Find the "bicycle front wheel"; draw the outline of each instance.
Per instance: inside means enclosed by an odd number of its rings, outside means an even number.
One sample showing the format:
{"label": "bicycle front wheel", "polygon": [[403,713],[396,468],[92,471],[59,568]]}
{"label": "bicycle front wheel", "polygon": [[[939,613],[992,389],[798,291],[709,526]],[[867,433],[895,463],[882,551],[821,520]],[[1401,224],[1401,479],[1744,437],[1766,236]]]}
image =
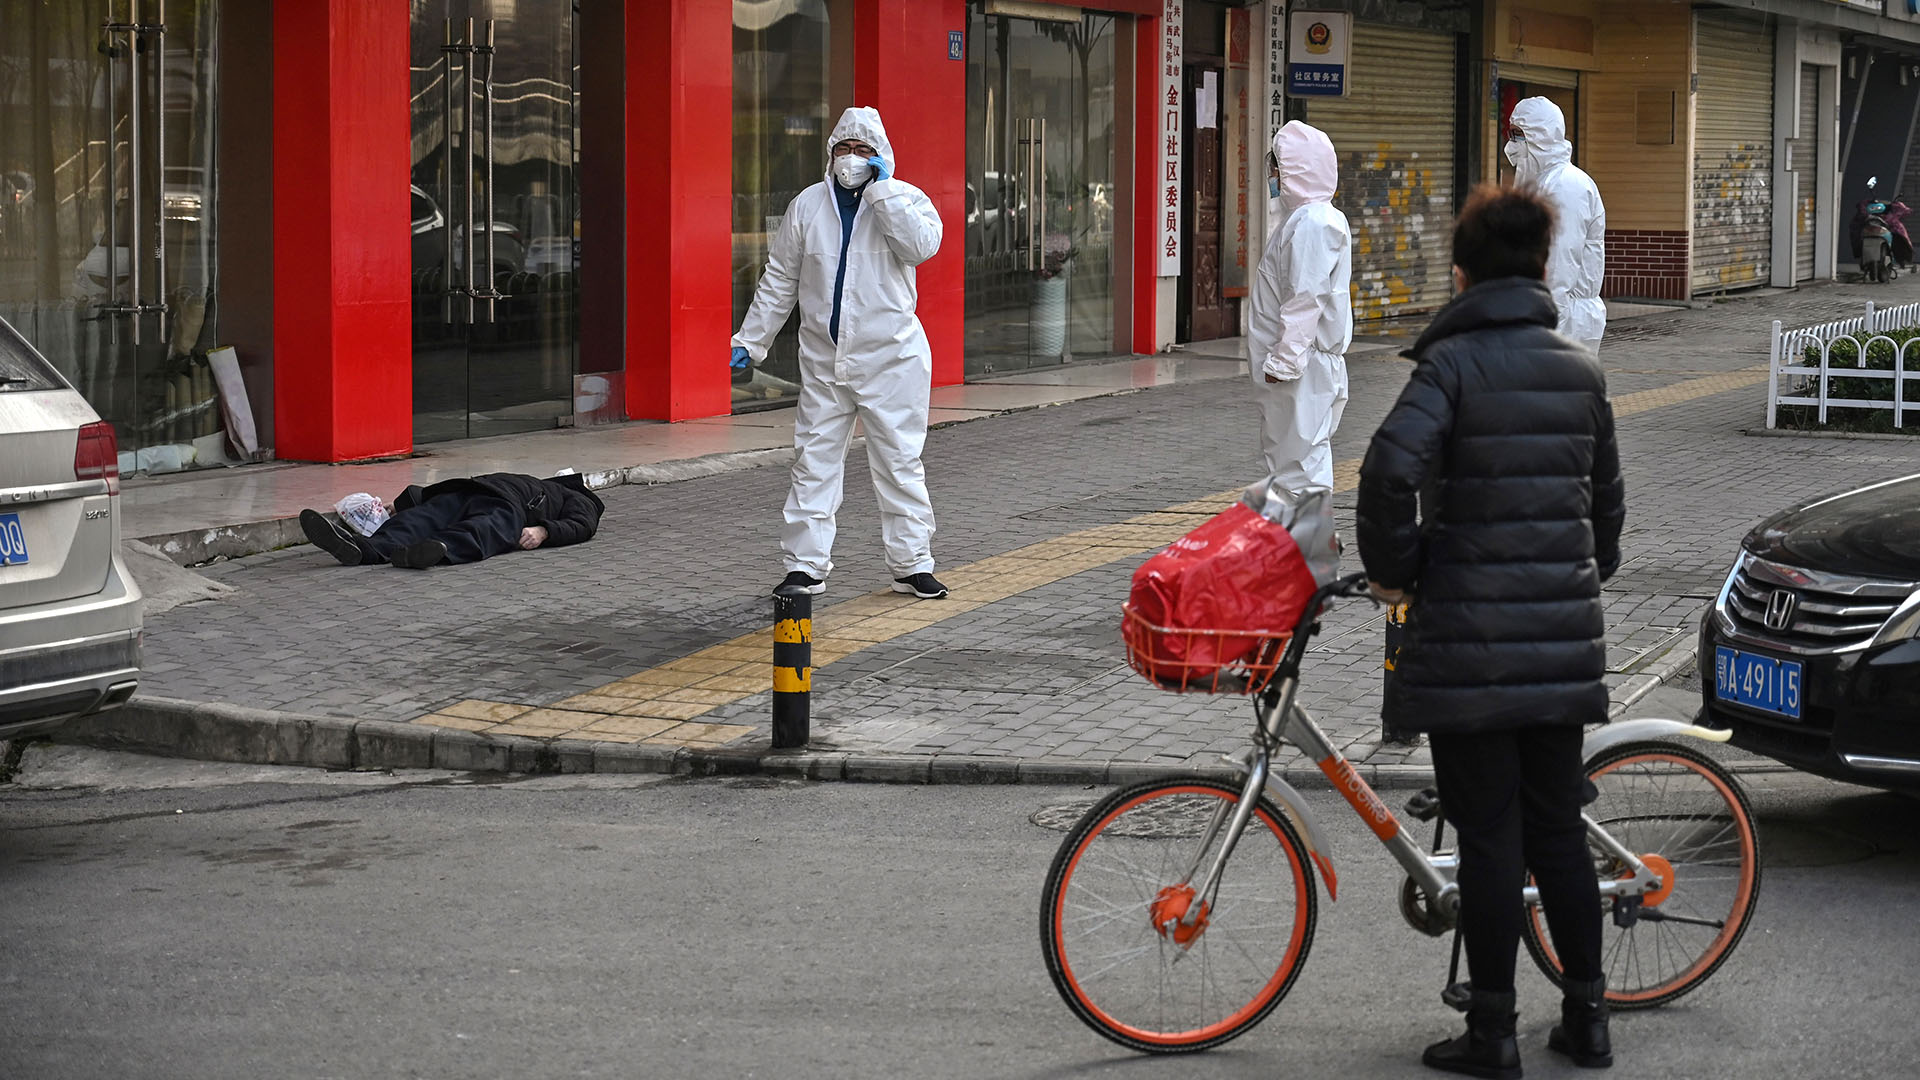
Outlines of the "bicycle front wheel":
{"label": "bicycle front wheel", "polygon": [[[1317,914],[1314,880],[1305,849],[1289,819],[1268,799],[1261,796],[1210,900],[1193,893],[1217,852],[1226,827],[1200,849],[1217,812],[1230,813],[1241,799],[1239,787],[1209,779],[1176,777],[1139,783],[1113,792],[1088,811],[1069,833],[1053,861],[1043,894],[1040,934],[1048,970],[1060,994],[1076,1015],[1103,1036],[1136,1050],[1165,1053],[1202,1050],[1221,1045],[1256,1025],[1277,1005],[1296,979],[1309,950]],[[1194,905],[1202,905],[1196,918],[1184,918]]]}
{"label": "bicycle front wheel", "polygon": [[[1619,910],[1634,901],[1616,901],[1605,910],[1603,961],[1609,1005],[1619,1010],[1663,1005],[1697,988],[1727,959],[1748,927],[1761,884],[1758,836],[1751,808],[1735,780],[1712,759],[1688,747],[1645,741],[1612,748],[1589,761],[1586,771],[1601,794],[1587,809],[1588,816],[1662,876],[1662,886],[1638,900],[1637,910]],[[1529,909],[1524,940],[1538,967],[1557,984],[1562,972],[1539,906]],[[1601,880],[1631,876],[1625,865],[1588,839]]]}

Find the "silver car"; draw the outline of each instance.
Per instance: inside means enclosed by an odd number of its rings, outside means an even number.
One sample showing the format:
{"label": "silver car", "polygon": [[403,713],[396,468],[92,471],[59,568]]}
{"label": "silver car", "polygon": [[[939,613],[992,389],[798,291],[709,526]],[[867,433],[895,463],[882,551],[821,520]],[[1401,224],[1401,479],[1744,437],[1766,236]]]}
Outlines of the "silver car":
{"label": "silver car", "polygon": [[43,732],[65,719],[122,704],[137,689],[142,623],[141,596],[120,558],[119,474],[116,436],[76,390],[5,321],[0,319],[0,740]]}

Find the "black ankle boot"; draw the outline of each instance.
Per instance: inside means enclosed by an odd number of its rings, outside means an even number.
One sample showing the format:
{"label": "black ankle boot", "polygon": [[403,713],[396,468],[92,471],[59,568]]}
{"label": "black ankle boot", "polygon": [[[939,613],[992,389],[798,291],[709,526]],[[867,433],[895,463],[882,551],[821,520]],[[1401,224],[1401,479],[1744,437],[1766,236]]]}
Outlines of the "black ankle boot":
{"label": "black ankle boot", "polygon": [[1494,1080],[1518,1080],[1523,1075],[1515,1035],[1515,996],[1514,992],[1490,993],[1475,990],[1467,1016],[1468,1031],[1460,1037],[1430,1045],[1423,1054],[1423,1063],[1431,1068]]}
{"label": "black ankle boot", "polygon": [[1587,982],[1566,982],[1562,1009],[1562,1022],[1551,1029],[1548,1042],[1549,1049],[1567,1056],[1578,1066],[1589,1068],[1606,1068],[1612,1065],[1607,1006],[1604,997],[1606,980],[1603,976]]}

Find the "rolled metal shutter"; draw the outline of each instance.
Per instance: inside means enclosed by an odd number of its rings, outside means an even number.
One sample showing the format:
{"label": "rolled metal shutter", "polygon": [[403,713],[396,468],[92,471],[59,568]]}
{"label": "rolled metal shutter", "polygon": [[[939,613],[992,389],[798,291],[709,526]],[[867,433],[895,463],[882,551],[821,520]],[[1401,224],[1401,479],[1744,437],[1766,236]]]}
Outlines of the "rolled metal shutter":
{"label": "rolled metal shutter", "polygon": [[1799,81],[1798,121],[1792,166],[1799,180],[1795,213],[1795,282],[1805,282],[1814,278],[1816,206],[1820,184],[1817,169],[1817,150],[1819,138],[1818,67],[1802,65]]}
{"label": "rolled metal shutter", "polygon": [[1356,320],[1436,310],[1450,299],[1450,232],[1455,203],[1456,40],[1449,34],[1358,23],[1353,28],[1349,97],[1342,99],[1306,99],[1306,121],[1327,133],[1339,157],[1339,188],[1333,202],[1348,218],[1353,234],[1352,288]]}
{"label": "rolled metal shutter", "polygon": [[1696,56],[1698,87],[1695,102],[1693,261],[1692,288],[1698,293],[1766,284],[1770,280],[1773,203],[1771,177],[1773,30],[1764,21],[1730,12],[1704,11],[1696,12]]}

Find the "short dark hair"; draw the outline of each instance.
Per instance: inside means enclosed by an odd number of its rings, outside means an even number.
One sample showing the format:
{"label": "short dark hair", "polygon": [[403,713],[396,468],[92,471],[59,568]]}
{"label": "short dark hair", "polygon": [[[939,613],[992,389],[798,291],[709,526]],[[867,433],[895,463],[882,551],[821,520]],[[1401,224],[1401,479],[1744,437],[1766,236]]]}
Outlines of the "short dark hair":
{"label": "short dark hair", "polygon": [[1554,212],[1546,202],[1534,194],[1512,187],[1482,184],[1475,187],[1456,220],[1452,240],[1452,261],[1474,283],[1509,277],[1544,278],[1554,225]]}

